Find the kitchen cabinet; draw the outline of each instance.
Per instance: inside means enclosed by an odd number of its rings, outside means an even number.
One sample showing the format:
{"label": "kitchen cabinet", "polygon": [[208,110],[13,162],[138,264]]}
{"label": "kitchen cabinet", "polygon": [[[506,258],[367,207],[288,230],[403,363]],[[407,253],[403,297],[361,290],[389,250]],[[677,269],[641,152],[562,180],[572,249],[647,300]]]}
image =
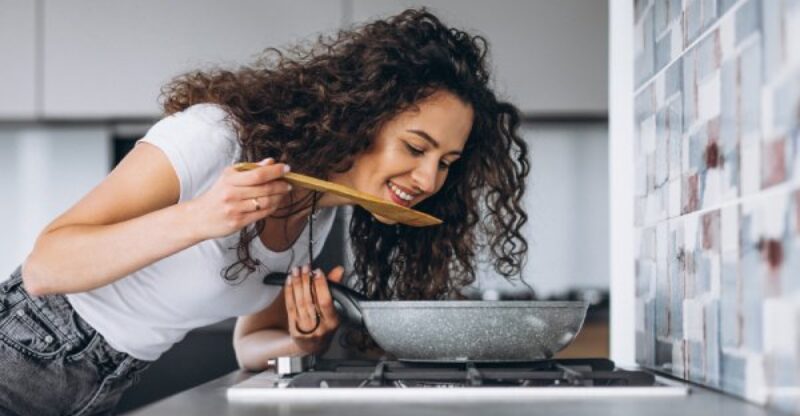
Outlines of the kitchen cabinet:
{"label": "kitchen cabinet", "polygon": [[37,3],[32,1],[8,0],[0,0],[0,55],[3,63],[0,67],[0,119],[33,119],[36,114],[36,58],[36,11]]}
{"label": "kitchen cabinet", "polygon": [[175,75],[188,70],[216,65],[231,66],[248,63],[265,48],[284,45],[319,31],[337,29],[341,22],[342,2],[321,2],[310,0],[270,2],[251,0],[224,2],[197,0],[114,2],[44,0],[43,83],[43,114],[45,118],[72,119],[117,118],[151,118],[159,115],[158,97],[161,86]]}
{"label": "kitchen cabinet", "polygon": [[491,59],[496,71],[494,75],[498,90],[510,99],[529,115],[605,115],[607,111],[607,75],[608,3],[603,1],[568,0],[556,1],[544,0],[495,3],[478,0],[438,0],[418,1],[396,0],[353,0],[352,19],[356,22],[368,21],[372,17],[394,14],[408,7],[426,6],[448,24],[484,34],[490,42]]}

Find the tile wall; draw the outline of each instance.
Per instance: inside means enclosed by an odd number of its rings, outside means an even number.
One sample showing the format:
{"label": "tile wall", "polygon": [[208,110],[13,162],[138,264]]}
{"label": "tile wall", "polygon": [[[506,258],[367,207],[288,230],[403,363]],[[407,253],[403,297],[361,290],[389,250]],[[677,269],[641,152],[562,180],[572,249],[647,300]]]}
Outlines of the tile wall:
{"label": "tile wall", "polygon": [[800,0],[635,0],[635,138],[636,312],[637,361],[643,365],[786,411],[800,412]]}

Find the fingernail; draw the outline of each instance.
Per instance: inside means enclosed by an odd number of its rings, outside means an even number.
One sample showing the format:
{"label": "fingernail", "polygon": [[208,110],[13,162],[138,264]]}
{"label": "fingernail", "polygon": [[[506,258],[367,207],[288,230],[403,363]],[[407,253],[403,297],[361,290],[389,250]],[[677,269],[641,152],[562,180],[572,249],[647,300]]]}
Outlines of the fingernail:
{"label": "fingernail", "polygon": [[319,269],[315,269],[313,273],[314,274],[314,278],[319,279],[323,277],[322,271]]}
{"label": "fingernail", "polygon": [[292,275],[290,274],[288,275],[287,276],[285,282],[287,284],[291,283],[292,277]]}
{"label": "fingernail", "polygon": [[292,186],[293,185],[289,184],[287,186],[287,191],[291,191],[292,190]]}
{"label": "fingernail", "polygon": [[305,275],[310,273],[310,266],[308,265],[304,265],[302,269],[302,273]]}
{"label": "fingernail", "polygon": [[285,172],[283,173],[288,173],[291,169],[289,165],[287,164],[288,165],[284,165],[283,171]]}
{"label": "fingernail", "polygon": [[298,266],[294,266],[292,269],[291,274],[292,272],[292,276],[296,277],[300,275],[299,274],[300,271]]}
{"label": "fingernail", "polygon": [[258,163],[258,164],[263,166],[268,164],[274,162],[274,159],[270,157],[271,158],[267,158],[259,162]]}

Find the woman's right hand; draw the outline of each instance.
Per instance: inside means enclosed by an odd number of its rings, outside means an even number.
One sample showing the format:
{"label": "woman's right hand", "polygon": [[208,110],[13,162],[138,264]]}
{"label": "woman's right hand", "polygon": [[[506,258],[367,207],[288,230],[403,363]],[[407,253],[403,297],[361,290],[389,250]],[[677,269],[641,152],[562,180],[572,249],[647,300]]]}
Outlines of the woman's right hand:
{"label": "woman's right hand", "polygon": [[211,188],[199,197],[191,201],[193,207],[192,211],[204,239],[223,237],[234,233],[249,225],[270,215],[278,209],[283,199],[291,189],[291,185],[281,179],[289,169],[288,165],[274,162],[272,157],[258,163],[264,166],[247,171],[238,171],[232,166],[227,167]]}

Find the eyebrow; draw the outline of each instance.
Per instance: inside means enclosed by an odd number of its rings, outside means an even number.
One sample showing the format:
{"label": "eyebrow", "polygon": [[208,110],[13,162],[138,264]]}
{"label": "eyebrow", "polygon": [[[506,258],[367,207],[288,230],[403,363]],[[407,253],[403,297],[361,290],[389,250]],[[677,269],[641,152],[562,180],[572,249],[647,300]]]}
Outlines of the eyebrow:
{"label": "eyebrow", "polygon": [[[440,147],[438,142],[426,132],[422,130],[408,129],[407,131],[415,134],[421,137],[430,143],[433,147],[438,149]],[[459,155],[462,153],[458,151],[451,151],[446,154],[452,154]]]}

